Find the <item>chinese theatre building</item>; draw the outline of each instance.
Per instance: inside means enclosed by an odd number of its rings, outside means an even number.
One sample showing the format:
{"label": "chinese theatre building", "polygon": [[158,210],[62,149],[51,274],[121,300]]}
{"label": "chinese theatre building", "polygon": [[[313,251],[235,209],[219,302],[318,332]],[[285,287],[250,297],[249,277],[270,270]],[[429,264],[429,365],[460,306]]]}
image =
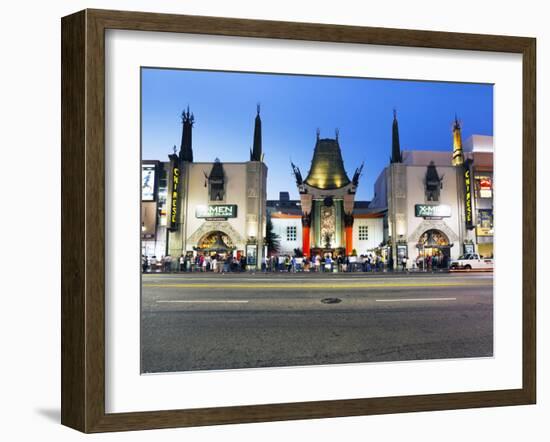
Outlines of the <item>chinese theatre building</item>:
{"label": "chinese theatre building", "polygon": [[170,161],[165,163],[167,181],[165,202],[166,212],[166,244],[165,253],[175,258],[181,255],[214,254],[224,258],[230,255],[239,258],[246,254],[247,264],[251,268],[259,267],[264,253],[264,242],[266,223],[266,190],[267,168],[263,161],[260,111],[259,106],[255,121],[253,144],[249,161],[237,162],[225,162],[217,158],[212,162],[195,162],[193,156],[192,135],[194,116],[188,109],[182,115],[183,130],[179,152],[169,155]]}
{"label": "chinese theatre building", "polygon": [[[267,200],[267,213],[272,225],[273,233],[277,236],[279,244],[278,253],[282,255],[294,255],[297,249],[302,250],[303,244],[302,210],[300,200],[290,200],[288,192],[280,192],[279,200]],[[384,219],[384,213],[378,210],[369,208],[369,201],[355,201],[353,212],[354,221],[352,231],[352,254],[365,255],[375,252],[383,241],[384,235],[383,223]]]}
{"label": "chinese theatre building", "polygon": [[478,253],[483,256],[492,256],[492,233],[493,219],[492,212],[493,184],[492,180],[493,162],[493,141],[491,136],[474,135],[462,145],[461,124],[455,118],[452,131],[453,149],[446,151],[424,151],[420,150],[400,151],[397,117],[394,112],[392,152],[390,163],[380,174],[375,184],[375,194],[371,206],[387,210],[384,240],[388,257],[397,257],[393,261],[394,268],[400,263],[403,256],[409,257],[409,266],[420,260],[436,256],[443,265],[465,253]]}
{"label": "chinese theatre building", "polygon": [[[351,255],[355,253],[362,253],[356,248],[358,239],[362,241],[368,240],[367,223],[358,236],[354,234],[354,223],[357,210],[355,202],[355,196],[361,174],[362,166],[356,169],[354,174],[350,180],[345,169],[339,143],[338,130],[335,138],[321,138],[318,130],[312,161],[307,177],[304,180],[297,165],[292,164],[293,171],[300,196],[300,231],[301,243],[299,247],[305,256],[328,252],[338,255]],[[381,218],[374,223],[382,226],[381,214],[362,213],[363,219],[374,218]],[[281,218],[286,219],[284,212],[271,214],[272,222]],[[371,229],[371,242],[375,237],[375,224]],[[290,235],[295,241],[297,235]]]}

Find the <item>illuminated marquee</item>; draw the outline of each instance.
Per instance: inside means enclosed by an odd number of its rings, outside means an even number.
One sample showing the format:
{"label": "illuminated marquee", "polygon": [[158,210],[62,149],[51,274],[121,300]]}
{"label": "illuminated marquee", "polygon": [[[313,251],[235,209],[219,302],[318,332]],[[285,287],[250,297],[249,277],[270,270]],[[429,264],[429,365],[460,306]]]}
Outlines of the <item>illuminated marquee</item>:
{"label": "illuminated marquee", "polygon": [[493,236],[493,213],[492,209],[480,209],[478,213],[476,230],[477,236]]}
{"label": "illuminated marquee", "polygon": [[142,164],[142,201],[155,201],[155,190],[156,166],[153,164]]}
{"label": "illuminated marquee", "polygon": [[476,193],[476,197],[483,198],[492,198],[492,177],[487,175],[476,175],[473,182]]}
{"label": "illuminated marquee", "polygon": [[197,218],[222,218],[224,219],[229,218],[233,218],[237,217],[237,205],[210,205],[206,206],[200,206],[196,208],[196,212],[195,214]]}
{"label": "illuminated marquee", "polygon": [[175,164],[172,169],[172,188],[171,197],[170,220],[170,230],[176,230],[177,228],[179,209],[178,211],[179,205],[178,206],[179,194],[180,170]]}
{"label": "illuminated marquee", "polygon": [[472,184],[470,167],[470,163],[471,162],[467,161],[464,166],[464,176],[465,198],[465,220],[466,228],[471,229],[474,227],[473,222],[472,196],[472,190],[471,192]]}
{"label": "illuminated marquee", "polygon": [[451,215],[451,207],[447,205],[437,205],[415,204],[415,217],[433,218],[437,218],[450,217]]}

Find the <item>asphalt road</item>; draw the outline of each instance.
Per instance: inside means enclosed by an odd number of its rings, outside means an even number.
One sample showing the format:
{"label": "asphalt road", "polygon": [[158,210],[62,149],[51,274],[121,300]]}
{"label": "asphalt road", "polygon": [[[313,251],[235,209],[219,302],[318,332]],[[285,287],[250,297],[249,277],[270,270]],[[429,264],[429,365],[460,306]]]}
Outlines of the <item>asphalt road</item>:
{"label": "asphalt road", "polygon": [[477,357],[490,357],[493,352],[493,285],[492,274],[345,274],[198,274],[143,275],[142,299],[141,364],[143,373],[262,367],[296,366],[366,362]]}

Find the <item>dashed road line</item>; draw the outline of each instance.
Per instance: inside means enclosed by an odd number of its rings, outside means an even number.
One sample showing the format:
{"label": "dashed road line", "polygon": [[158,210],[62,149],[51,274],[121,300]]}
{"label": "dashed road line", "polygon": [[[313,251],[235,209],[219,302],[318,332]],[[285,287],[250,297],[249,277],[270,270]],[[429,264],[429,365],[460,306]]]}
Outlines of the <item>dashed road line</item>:
{"label": "dashed road line", "polygon": [[455,301],[458,299],[456,298],[396,298],[392,299],[375,299],[376,302],[411,302],[432,301]]}
{"label": "dashed road line", "polygon": [[160,303],[219,303],[236,304],[247,303],[250,301],[248,300],[158,300],[155,302]]}

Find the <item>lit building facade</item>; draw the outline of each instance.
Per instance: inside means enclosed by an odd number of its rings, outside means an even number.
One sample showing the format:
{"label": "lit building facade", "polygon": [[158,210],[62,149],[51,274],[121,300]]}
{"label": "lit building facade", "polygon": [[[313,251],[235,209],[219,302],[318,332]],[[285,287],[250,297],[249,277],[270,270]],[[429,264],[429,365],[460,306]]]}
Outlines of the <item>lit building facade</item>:
{"label": "lit building facade", "polygon": [[474,135],[465,141],[464,148],[465,156],[472,159],[472,174],[473,182],[472,184],[473,216],[475,223],[475,241],[478,253],[483,256],[490,257],[494,255],[493,244],[494,227],[493,220],[494,183],[493,166],[493,137],[489,136]]}
{"label": "lit building facade", "polygon": [[[263,161],[261,138],[261,121],[258,108],[255,123],[253,148],[250,153],[250,160],[242,162],[223,162],[218,159],[212,162],[194,162],[193,157],[192,134],[194,116],[188,110],[182,114],[183,129],[180,150],[169,155],[169,162],[158,162],[157,166],[163,173],[166,180],[165,187],[156,185],[152,188],[157,190],[157,199],[163,201],[162,212],[157,212],[155,239],[157,245],[155,252],[159,258],[159,249],[175,258],[182,255],[213,254],[224,256],[231,255],[240,259],[245,254],[249,268],[259,268],[265,252],[264,241],[266,225],[266,193],[267,167]],[[142,202],[142,250],[153,238],[145,218],[144,205]],[[146,176],[144,172],[142,190],[146,188]],[[161,196],[160,189],[164,189],[165,197]],[[146,255],[151,256],[150,250],[145,249]]]}
{"label": "lit building facade", "polygon": [[[282,255],[293,255],[298,250],[302,251],[303,243],[303,231],[301,201],[288,199],[288,192],[280,192],[279,200],[267,200],[267,207],[268,218],[271,222],[273,230],[279,241],[278,253]],[[375,253],[384,239],[384,212],[377,210],[370,210],[368,201],[355,201],[353,212],[354,220],[351,233],[352,237],[352,245],[351,254],[355,253],[359,256]],[[316,251],[314,247],[310,250],[310,254]]]}
{"label": "lit building facade", "polygon": [[337,255],[365,254],[378,246],[383,238],[383,215],[378,211],[371,211],[367,202],[356,202],[355,197],[363,166],[358,166],[350,180],[344,166],[339,141],[339,134],[337,130],[335,138],[321,138],[318,130],[311,164],[307,176],[303,179],[300,169],[291,163],[300,197],[299,204],[292,214],[281,211],[272,211],[271,218],[275,230],[281,239],[281,248],[284,254],[295,244],[306,257],[329,253]]}
{"label": "lit building facade", "polygon": [[381,173],[375,183],[375,195],[370,207],[386,210],[384,241],[387,256],[396,268],[405,256],[409,258],[408,265],[412,267],[416,262],[435,256],[443,266],[464,253],[477,253],[488,257],[493,255],[492,243],[493,159],[493,137],[474,135],[462,144],[460,123],[456,119],[453,126],[453,149],[448,151],[424,151],[418,150],[404,151],[400,149],[397,117],[394,113],[392,152],[390,163]]}
{"label": "lit building facade", "polygon": [[167,186],[169,171],[169,163],[153,160],[142,161],[141,223],[141,244],[142,254],[146,256],[162,256],[166,254],[167,240]]}
{"label": "lit building facade", "polygon": [[245,256],[249,267],[258,269],[267,253],[265,241],[267,220],[271,221],[272,229],[279,242],[277,253],[287,255],[299,253],[310,257],[317,254],[348,255],[380,254],[396,268],[406,255],[410,267],[420,259],[436,256],[445,264],[463,254],[476,252],[485,257],[493,257],[493,140],[491,136],[474,135],[462,143],[461,124],[455,119],[452,135],[452,150],[442,151],[401,150],[397,114],[393,112],[391,160],[376,179],[373,201],[356,201],[355,197],[362,171],[362,165],[356,168],[351,180],[345,169],[337,131],[335,138],[321,138],[318,131],[310,167],[305,180],[296,164],[291,163],[299,196],[298,200],[290,200],[288,192],[281,192],[278,200],[267,200],[267,167],[263,160],[262,143],[262,124],[258,107],[254,126],[253,147],[248,161],[238,162],[195,162],[193,158],[192,133],[194,117],[188,110],[182,114],[183,129],[180,150],[169,156],[169,161],[142,161],[142,253],[148,256],[209,254]]}

